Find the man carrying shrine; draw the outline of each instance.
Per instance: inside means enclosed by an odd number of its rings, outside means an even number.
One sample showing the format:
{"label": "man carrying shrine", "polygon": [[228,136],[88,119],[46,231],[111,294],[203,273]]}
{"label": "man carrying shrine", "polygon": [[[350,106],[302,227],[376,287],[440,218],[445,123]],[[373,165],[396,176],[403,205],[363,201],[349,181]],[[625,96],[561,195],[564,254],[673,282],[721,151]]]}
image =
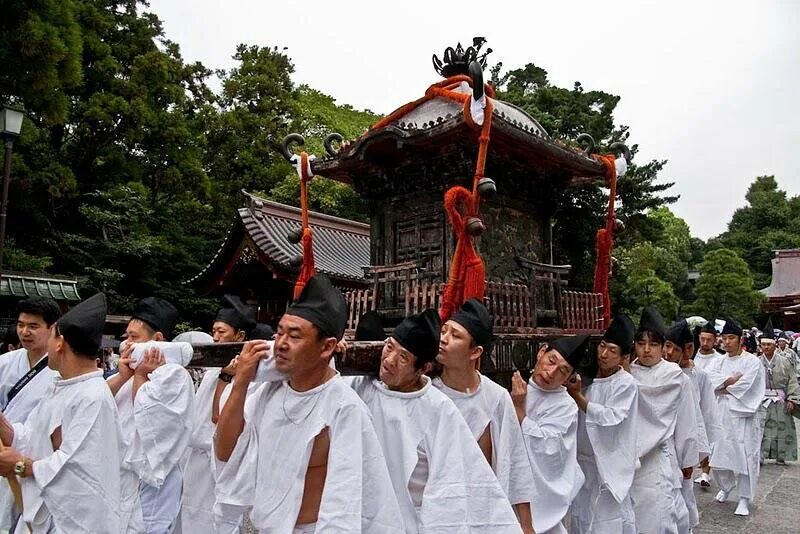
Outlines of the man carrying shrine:
{"label": "man carrying shrine", "polygon": [[524,531],[532,531],[531,503],[534,491],[534,484],[529,460],[518,420],[508,391],[480,373],[476,368],[476,362],[489,357],[493,345],[492,319],[486,307],[477,299],[468,299],[451,318],[442,325],[438,354],[436,359],[443,367],[442,376],[433,380],[433,385],[453,401],[466,421],[487,460],[492,467],[517,514]]}
{"label": "man carrying shrine", "polygon": [[620,314],[613,317],[609,328],[605,331],[596,351],[597,374],[588,386],[582,390],[579,379],[567,383],[567,391],[578,406],[577,455],[578,463],[585,477],[585,481],[570,507],[570,534],[636,534],[634,514],[629,494],[638,461],[636,443],[637,439],[636,420],[638,405],[638,384],[622,365],[633,349],[634,325],[628,317]]}
{"label": "man carrying shrine", "polygon": [[562,521],[565,517],[571,504],[584,482],[584,477],[577,460],[577,442],[578,408],[564,386],[570,380],[578,380],[576,372],[584,358],[588,341],[588,336],[567,336],[544,345],[538,351],[536,364],[531,377],[526,386],[518,370],[512,377],[512,398],[523,433],[534,476],[535,506],[534,526],[537,533],[567,533]]}

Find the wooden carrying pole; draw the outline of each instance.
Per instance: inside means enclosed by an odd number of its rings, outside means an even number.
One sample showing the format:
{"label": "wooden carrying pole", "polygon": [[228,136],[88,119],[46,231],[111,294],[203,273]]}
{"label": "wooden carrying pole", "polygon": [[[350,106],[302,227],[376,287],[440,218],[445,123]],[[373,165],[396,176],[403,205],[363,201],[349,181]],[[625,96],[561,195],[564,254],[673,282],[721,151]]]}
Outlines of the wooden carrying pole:
{"label": "wooden carrying pole", "polygon": [[[377,376],[380,365],[380,357],[384,342],[380,341],[372,341],[370,342],[349,342],[345,353],[335,353],[335,359],[336,369],[343,375],[366,375]],[[201,344],[193,345],[194,355],[189,367],[226,367],[232,359],[238,355],[243,348],[244,343],[213,343],[211,344]]]}

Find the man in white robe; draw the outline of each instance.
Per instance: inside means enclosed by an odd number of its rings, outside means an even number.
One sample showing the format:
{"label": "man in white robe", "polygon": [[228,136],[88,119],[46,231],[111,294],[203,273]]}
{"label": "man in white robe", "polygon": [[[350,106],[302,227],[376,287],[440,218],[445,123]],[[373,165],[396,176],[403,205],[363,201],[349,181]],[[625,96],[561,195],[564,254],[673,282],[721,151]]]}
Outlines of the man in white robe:
{"label": "man in white robe", "polygon": [[[713,388],[706,373],[701,369],[695,367],[692,358],[694,351],[694,337],[686,320],[680,320],[667,330],[664,351],[664,358],[668,361],[679,365],[689,380],[695,402],[695,417],[697,425],[697,442],[700,459],[700,467],[704,463],[708,464],[708,460],[713,450],[713,443],[719,438],[721,431],[717,410],[717,403]],[[699,513],[694,492],[694,484],[691,478],[683,478],[681,491],[689,516],[689,528],[695,528],[699,523]]]}
{"label": "man in white robe", "polygon": [[511,398],[507,390],[481,374],[476,367],[481,357],[490,357],[493,342],[492,319],[486,307],[476,299],[469,299],[442,326],[437,361],[444,367],[441,376],[433,380],[433,385],[452,400],[464,418],[478,444],[495,473],[518,516],[524,532],[533,532],[531,509],[534,482],[524,441]]}
{"label": "man in white robe", "polygon": [[564,386],[567,381],[576,378],[575,373],[584,359],[588,340],[588,336],[571,336],[558,339],[540,348],[533,373],[527,385],[517,370],[512,377],[512,398],[525,441],[534,476],[534,526],[537,533],[544,534],[567,533],[562,521],[566,515],[570,505],[584,483],[584,476],[577,462],[577,440],[578,408]]}
{"label": "man in white robe", "polygon": [[120,473],[118,451],[119,429],[114,401],[96,364],[96,356],[100,347],[106,312],[105,295],[97,294],[76,306],[62,317],[52,329],[48,347],[48,365],[60,374],[25,422],[11,425],[4,416],[0,416],[0,438],[11,446],[0,452],[0,475],[18,477],[21,483],[24,511],[16,530],[17,534],[30,531],[34,534],[77,534],[81,533],[120,534]]}
{"label": "man in white robe", "polygon": [[639,385],[637,424],[637,446],[640,466],[637,470],[631,490],[637,529],[639,534],[685,533],[689,531],[689,514],[681,492],[682,480],[690,478],[693,468],[699,461],[697,438],[696,403],[689,380],[677,364],[664,360],[665,327],[661,315],[655,308],[648,306],[643,310],[635,340],[635,360],[631,365],[631,373]]}
{"label": "man in white robe", "polygon": [[[704,373],[708,377],[706,370],[717,359],[723,356],[716,348],[718,335],[715,326],[715,319],[711,317],[701,328],[697,339],[698,343],[698,348],[693,360],[693,366]],[[721,434],[715,430],[721,430],[719,415],[716,405],[716,395],[714,395],[713,413],[707,398],[707,387],[702,385],[700,403],[705,414],[708,410],[709,415],[703,417],[708,431],[716,436]],[[701,475],[693,482],[705,488],[710,487],[711,479],[710,475],[711,469],[708,458],[701,461]],[[713,443],[717,438],[709,436]],[[708,428],[710,423],[715,428]]]}
{"label": "man in white robe", "polygon": [[126,329],[127,339],[121,348],[119,372],[108,379],[108,384],[116,399],[123,436],[121,455],[123,468],[135,474],[138,481],[136,491],[131,493],[123,480],[122,498],[124,511],[131,518],[125,523],[127,532],[144,532],[148,534],[165,534],[171,531],[177,520],[180,509],[183,483],[181,460],[187,449],[192,430],[190,426],[194,394],[191,377],[179,361],[167,362],[163,355],[149,355],[141,361],[134,361],[132,357],[135,344],[169,340],[179,316],[176,308],[165,300],[155,297],[148,297],[139,302]]}
{"label": "man in white robe", "polygon": [[[223,463],[216,484],[215,525],[218,533],[231,532],[219,529],[222,522],[234,520],[249,511],[254,528],[263,533],[361,532],[379,534],[403,533],[403,523],[384,458],[367,407],[328,364],[345,329],[347,312],[344,298],[324,276],[318,275],[307,281],[301,294],[281,318],[274,343],[270,345],[265,341],[249,341],[238,358],[231,393],[223,408],[218,422],[214,448],[216,458]],[[284,380],[274,381],[274,373],[261,374],[262,368],[271,366],[285,376]],[[254,379],[265,380],[248,391]]]}
{"label": "man in white robe", "polygon": [[431,532],[469,532],[518,533],[522,530],[505,493],[463,417],[450,399],[432,385],[425,373],[429,371],[439,350],[440,324],[438,313],[432,309],[401,321],[386,341],[382,352],[379,379],[368,377],[351,378],[350,383],[369,408],[386,461],[403,518],[406,533]]}
{"label": "man in white robe", "polygon": [[621,366],[633,348],[634,325],[626,315],[615,315],[596,350],[597,375],[585,390],[581,390],[580,379],[567,382],[567,391],[578,406],[577,459],[585,478],[584,484],[570,506],[570,534],[636,534],[633,509],[629,494],[638,461],[636,443],[636,418],[638,403],[638,386],[632,376]]}
{"label": "man in white robe", "polygon": [[[214,522],[214,515],[213,511],[217,473],[213,452],[213,438],[220,411],[231,390],[231,383],[235,370],[232,364],[224,368],[209,368],[205,370],[202,380],[195,394],[195,409],[193,415],[193,430],[186,459],[184,461],[184,493],[181,509],[181,526],[183,531],[190,534],[202,531]],[[257,324],[254,310],[242,302],[240,298],[233,295],[225,295],[222,300],[222,307],[218,312],[212,327],[212,342],[240,342],[246,340]],[[240,518],[235,518],[234,523],[224,526],[228,530],[233,529],[239,524]]]}
{"label": "man in white robe", "polygon": [[719,502],[725,502],[733,488],[738,485],[739,501],[734,514],[744,516],[749,515],[750,503],[755,496],[760,468],[760,451],[762,435],[762,426],[756,414],[763,400],[766,386],[764,368],[757,357],[743,350],[741,344],[742,328],[732,319],[728,319],[721,332],[726,355],[706,369],[717,396],[720,417],[724,432],[716,444],[710,461],[714,471],[714,478],[721,489],[715,498]]}
{"label": "man in white robe", "polygon": [[[48,366],[47,351],[51,327],[61,315],[58,305],[54,300],[42,297],[32,297],[18,302],[16,330],[21,344],[20,348],[0,356],[0,410],[11,423],[24,423],[28,416],[38,404],[59,374]],[[15,507],[13,497],[7,484],[1,484],[0,489],[0,532],[11,529],[17,522],[20,513]]]}

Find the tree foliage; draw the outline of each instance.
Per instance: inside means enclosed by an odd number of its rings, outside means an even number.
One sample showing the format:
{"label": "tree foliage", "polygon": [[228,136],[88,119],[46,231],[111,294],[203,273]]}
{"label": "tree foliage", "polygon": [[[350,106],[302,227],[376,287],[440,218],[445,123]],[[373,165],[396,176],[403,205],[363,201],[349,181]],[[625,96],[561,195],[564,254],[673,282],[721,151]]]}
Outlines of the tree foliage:
{"label": "tree foliage", "polygon": [[753,288],[753,278],[747,263],[732,250],[723,248],[715,250],[708,252],[699,267],[700,277],[697,282],[695,290],[697,298],[690,308],[696,313],[706,317],[732,317],[741,323],[752,324],[760,303],[764,296]]}
{"label": "tree foliage", "polygon": [[80,26],[76,14],[76,3],[72,0],[1,0],[0,5],[0,33],[3,37],[0,41],[0,101],[16,101],[23,104],[46,124],[58,123],[66,119],[69,106],[69,91],[79,85],[82,79],[81,58],[82,43]]}
{"label": "tree foliage", "polygon": [[[545,69],[531,63],[522,68],[511,70],[502,75],[502,62],[491,69],[492,82],[498,89],[498,97],[520,107],[536,118],[554,139],[573,145],[578,134],[589,133],[601,149],[617,141],[628,141],[629,133],[627,126],[615,126],[613,112],[620,98],[603,91],[586,91],[578,81],[571,90],[551,85]],[[603,226],[609,192],[594,183],[565,191],[555,215],[556,224],[554,232],[556,256],[573,266],[572,281],[577,287],[592,287],[596,231]],[[679,198],[664,193],[674,184],[670,182],[658,183],[658,175],[667,161],[654,161],[633,165],[619,181],[617,189],[617,217],[626,224],[626,230],[616,238],[619,244],[629,244],[651,238],[658,229],[657,223],[647,218],[646,213],[650,210],[673,203]],[[636,154],[637,146],[632,145],[632,152]]]}
{"label": "tree foliage", "polygon": [[[352,140],[380,118],[374,113],[344,105],[316,89],[293,83],[294,66],[284,49],[240,44],[233,53],[234,67],[214,73],[202,64],[184,61],[178,45],[168,39],[157,16],[146,11],[147,3],[141,0],[45,0],[40,2],[0,0],[2,39],[0,46],[0,99],[23,103],[29,114],[14,154],[9,220],[9,266],[22,270],[48,270],[79,275],[82,292],[107,291],[113,312],[125,312],[144,294],[158,294],[176,302],[191,322],[207,316],[216,304],[196,297],[183,281],[197,273],[214,254],[240,202],[243,188],[289,204],[298,204],[299,181],[291,165],[280,156],[281,139],[293,130],[305,135],[307,152],[323,155],[322,138],[335,131]],[[684,227],[658,209],[676,200],[666,192],[672,184],[657,179],[666,161],[652,161],[633,166],[618,185],[618,215],[627,225],[617,242],[624,264],[648,266],[628,271],[630,282],[613,282],[630,293],[650,290],[668,311],[681,291],[678,280],[689,255]],[[628,127],[615,125],[613,113],[620,97],[575,83],[570,89],[553,86],[543,68],[530,64],[501,74],[501,64],[491,72],[500,97],[528,111],[559,141],[572,145],[578,133],[589,132],[601,146],[629,139]],[[595,184],[566,191],[556,216],[557,257],[574,265],[573,284],[591,286],[595,231],[602,226],[608,192]],[[345,185],[319,177],[310,182],[309,192],[311,209],[365,221],[364,203]],[[647,255],[675,255],[676,261],[644,261]],[[663,237],[667,227],[681,236],[675,244]],[[218,76],[222,90],[211,90],[208,79]],[[652,247],[636,244],[650,239]]]}
{"label": "tree foliage", "polygon": [[725,247],[734,251],[746,261],[753,274],[756,288],[768,287],[771,279],[771,260],[775,249],[800,248],[800,196],[788,198],[786,192],[780,189],[774,176],[759,176],[750,186],[746,195],[748,205],[735,211],[726,231],[716,239],[710,241],[709,246],[713,248]]}
{"label": "tree foliage", "polygon": [[[207,83],[213,72],[201,64],[184,62],[178,46],[165,36],[159,18],[145,11],[146,3],[135,0],[63,0],[59,2],[3,2],[0,83],[0,98],[23,103],[29,115],[15,148],[9,215],[8,269],[77,274],[83,294],[106,290],[113,312],[128,312],[137,298],[154,293],[176,302],[190,321],[207,318],[217,304],[197,297],[184,281],[198,272],[214,254],[242,200],[240,190],[261,191],[296,202],[297,196],[288,193],[294,171],[277,150],[284,135],[296,130],[315,138],[319,132],[339,131],[355,137],[377,118],[371,113],[336,104],[332,98],[310,88],[297,88],[291,78],[294,68],[289,57],[278,48],[239,45],[234,53],[235,66],[228,72],[217,72],[223,88],[216,94]],[[354,217],[363,212],[358,200],[347,187],[321,179],[312,184],[312,207],[331,213]]]}

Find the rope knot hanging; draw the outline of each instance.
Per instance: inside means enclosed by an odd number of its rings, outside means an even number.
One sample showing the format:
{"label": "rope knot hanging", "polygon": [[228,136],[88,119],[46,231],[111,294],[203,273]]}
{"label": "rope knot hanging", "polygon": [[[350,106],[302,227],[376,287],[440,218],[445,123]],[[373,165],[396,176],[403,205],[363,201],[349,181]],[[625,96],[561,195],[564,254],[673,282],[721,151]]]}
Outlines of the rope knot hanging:
{"label": "rope knot hanging", "polygon": [[[480,130],[478,137],[478,152],[471,190],[456,185],[445,192],[444,207],[456,238],[457,242],[450,264],[449,274],[439,310],[440,317],[444,322],[469,298],[483,299],[485,288],[485,266],[474,244],[474,237],[480,234],[484,227],[478,216],[481,196],[493,194],[495,190],[495,183],[484,176],[493,112],[494,89],[489,84],[484,84],[482,70],[476,61],[470,65],[470,76],[461,74],[447,78],[430,86],[423,97],[399,108],[376,123],[372,130],[388,126],[426,102],[435,98],[440,98],[461,104],[464,121],[469,127]],[[472,89],[471,95],[467,90],[469,85]],[[459,212],[459,207],[463,207],[464,213]]]}
{"label": "rope knot hanging", "polygon": [[315,156],[310,156],[303,150],[299,156],[295,155],[291,158],[300,178],[301,224],[301,230],[302,262],[299,274],[294,288],[293,297],[295,300],[299,297],[305,285],[316,273],[313,252],[313,233],[308,221],[308,200],[307,185],[309,180],[314,176],[310,165]]}
{"label": "rope knot hanging", "polygon": [[609,286],[609,279],[611,268],[611,256],[614,227],[616,219],[615,204],[617,179],[616,158],[614,154],[592,155],[595,159],[603,164],[605,171],[605,178],[610,190],[609,198],[604,227],[598,230],[596,236],[596,260],[593,291],[602,294],[603,302],[603,328],[607,328],[610,324],[611,314],[611,306]]}

